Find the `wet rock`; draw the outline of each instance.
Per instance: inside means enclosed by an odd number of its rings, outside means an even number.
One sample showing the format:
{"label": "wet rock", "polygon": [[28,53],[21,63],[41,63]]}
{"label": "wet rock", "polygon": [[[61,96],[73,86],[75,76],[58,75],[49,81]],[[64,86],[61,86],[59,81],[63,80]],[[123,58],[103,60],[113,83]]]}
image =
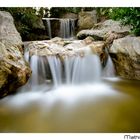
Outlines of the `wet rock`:
{"label": "wet rock", "polygon": [[92,28],[93,29],[81,30],[82,31],[78,32],[77,37],[79,39],[83,39],[87,37],[87,36],[91,36],[92,37],[96,40],[107,40],[107,38],[109,42],[112,42],[112,39],[114,39],[126,36],[127,35],[130,33],[130,27],[128,26],[122,26],[122,25],[119,21],[107,20],[102,23],[95,24],[97,25]]}
{"label": "wet rock", "polygon": [[8,94],[9,94],[14,91],[19,87],[25,84],[30,76],[31,72],[31,71],[27,63],[24,59],[22,54],[17,46],[11,46],[9,43],[9,46],[6,45],[0,42],[0,97],[4,96]]}
{"label": "wet rock", "polygon": [[96,10],[92,10],[94,11],[82,11],[79,13],[78,22],[78,26],[79,30],[92,28],[95,23],[96,25],[97,21],[97,14]]}
{"label": "wet rock", "polygon": [[140,80],[140,38],[138,37],[132,37],[128,36],[120,39],[114,40],[114,41],[110,49],[109,50],[110,54],[115,65],[116,71],[118,75],[124,78],[133,79],[135,79]]}
{"label": "wet rock", "polygon": [[12,17],[8,12],[0,11],[0,52],[0,97],[2,97],[14,91],[19,87],[25,84],[30,76],[31,72],[31,71],[28,65],[25,61],[23,57],[22,44],[23,44],[21,38],[14,25],[14,22]]}
{"label": "wet rock", "polygon": [[63,14],[60,18],[66,18],[73,19],[77,19],[78,17],[78,15],[74,13],[65,13],[67,14]]}
{"label": "wet rock", "polygon": [[89,36],[87,37],[83,40],[85,44],[86,45],[90,44],[95,40],[91,37]]}
{"label": "wet rock", "polygon": [[[107,55],[105,51],[105,42],[101,41],[97,41],[95,42],[92,37],[87,37],[87,38],[83,40],[79,40],[69,41],[69,42],[66,46],[65,41],[60,38],[55,38],[48,41],[37,41],[31,42],[27,44],[26,43],[26,48],[30,49],[29,50],[30,58],[32,55],[43,56],[48,56],[53,55],[57,56],[61,58],[61,60],[64,60],[66,56],[72,57],[73,56],[79,56],[79,54],[82,58],[85,55],[90,54],[94,54],[98,55],[101,59],[101,62],[104,63],[105,63],[106,59],[107,59]],[[64,43],[59,43],[62,42]]]}
{"label": "wet rock", "polygon": [[109,33],[108,31],[104,37],[104,41],[105,40],[107,44],[112,44],[113,42],[113,40],[125,37],[126,36],[129,34],[128,31],[120,32],[113,31],[109,31]]}
{"label": "wet rock", "polygon": [[25,46],[28,51],[29,49],[29,52],[30,56],[34,55],[43,56],[56,55],[63,52],[64,50],[64,49],[63,45],[60,45],[57,41],[55,42],[54,40],[54,43],[51,39],[50,41],[36,41],[30,42]]}
{"label": "wet rock", "polygon": [[51,39],[50,42],[56,43],[56,44],[64,46],[65,44],[64,39],[63,39],[59,37],[55,37]]}
{"label": "wet rock", "polygon": [[106,43],[103,41],[96,41],[92,42],[89,46],[91,48],[92,52],[98,55],[100,59],[101,63],[103,67],[105,66],[108,58],[108,53],[106,47]]}
{"label": "wet rock", "polygon": [[96,40],[103,40],[105,33],[102,31],[95,29],[89,29],[85,30],[80,30],[82,31],[78,32],[77,37],[79,39],[84,39],[89,36],[90,36]]}

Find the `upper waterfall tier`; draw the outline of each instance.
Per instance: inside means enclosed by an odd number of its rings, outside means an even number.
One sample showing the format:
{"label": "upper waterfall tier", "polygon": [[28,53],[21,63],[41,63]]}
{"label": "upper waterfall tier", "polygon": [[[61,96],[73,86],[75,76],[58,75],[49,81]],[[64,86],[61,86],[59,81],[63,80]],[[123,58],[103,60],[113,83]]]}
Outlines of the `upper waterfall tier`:
{"label": "upper waterfall tier", "polygon": [[52,37],[59,36],[57,37],[68,38],[73,38],[75,34],[76,19],[68,18],[43,18],[43,20],[45,24],[48,35],[51,40]]}

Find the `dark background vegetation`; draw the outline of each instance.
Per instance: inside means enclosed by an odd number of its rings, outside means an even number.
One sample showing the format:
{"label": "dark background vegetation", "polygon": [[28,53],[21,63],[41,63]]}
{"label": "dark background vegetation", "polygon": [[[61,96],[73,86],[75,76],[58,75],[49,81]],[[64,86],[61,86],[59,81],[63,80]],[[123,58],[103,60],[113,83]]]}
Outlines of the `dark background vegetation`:
{"label": "dark background vegetation", "polygon": [[98,16],[100,20],[110,18],[116,20],[121,20],[123,25],[124,24],[127,25],[127,24],[131,25],[132,31],[135,35],[140,35],[140,8],[128,7],[130,8],[110,8],[112,7],[107,8],[99,7],[101,8],[89,7],[86,8],[82,7],[54,7],[49,10],[48,8],[42,7],[38,10],[36,8],[28,7],[24,8],[18,7],[20,8],[17,7],[13,8],[0,8],[0,10],[5,11],[7,11],[11,13],[14,19],[17,30],[19,31],[23,40],[32,40],[31,37],[32,33],[36,34],[40,32],[40,29],[42,29],[41,25],[39,25],[40,22],[38,21],[42,20],[42,17],[48,17],[48,10],[50,13],[50,17],[54,17],[58,18],[62,16],[63,14],[68,13],[73,13],[77,14],[82,10],[86,11],[90,11],[96,8]]}

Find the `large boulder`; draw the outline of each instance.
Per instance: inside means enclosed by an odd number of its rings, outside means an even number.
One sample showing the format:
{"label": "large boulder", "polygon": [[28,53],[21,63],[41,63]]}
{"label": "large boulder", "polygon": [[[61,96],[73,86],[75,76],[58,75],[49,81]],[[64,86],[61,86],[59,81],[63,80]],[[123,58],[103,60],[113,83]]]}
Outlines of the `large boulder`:
{"label": "large boulder", "polygon": [[94,11],[82,11],[79,13],[78,22],[78,26],[79,30],[92,28],[95,23],[96,25],[97,21],[97,14],[96,10],[92,10]]}
{"label": "large boulder", "polygon": [[23,44],[19,33],[17,31],[15,27],[14,22],[12,17],[9,12],[0,11],[0,97],[2,97],[14,91],[19,87],[25,84],[27,81],[31,73],[31,71],[28,65],[25,61],[23,57],[22,50],[22,44]]}
{"label": "large boulder", "polygon": [[111,20],[107,20],[102,23],[95,24],[97,25],[92,28],[93,29],[81,30],[82,31],[78,32],[77,37],[79,39],[83,39],[87,37],[87,36],[91,36],[92,37],[96,40],[107,40],[108,38],[108,42],[112,42],[113,39],[115,39],[126,36],[127,35],[130,33],[130,27],[128,26],[123,26],[120,21],[114,21],[110,19]]}
{"label": "large boulder", "polygon": [[60,18],[65,18],[74,19],[78,19],[78,15],[74,13],[67,13],[63,14]]}
{"label": "large boulder", "polygon": [[35,22],[32,23],[32,28],[35,29],[45,30],[45,27],[41,18],[37,18]]}
{"label": "large boulder", "polygon": [[112,45],[109,50],[110,54],[115,65],[116,71],[119,76],[130,79],[135,79],[140,80],[140,38],[138,37],[132,37],[128,36],[123,38],[115,40],[114,41]]}
{"label": "large boulder", "polygon": [[0,11],[0,42],[3,42],[5,44],[8,42],[10,42],[11,45],[15,45],[19,47],[21,50],[21,45],[23,44],[21,38],[20,34],[18,33],[15,27],[14,23],[13,18],[10,14],[10,13],[4,11]]}

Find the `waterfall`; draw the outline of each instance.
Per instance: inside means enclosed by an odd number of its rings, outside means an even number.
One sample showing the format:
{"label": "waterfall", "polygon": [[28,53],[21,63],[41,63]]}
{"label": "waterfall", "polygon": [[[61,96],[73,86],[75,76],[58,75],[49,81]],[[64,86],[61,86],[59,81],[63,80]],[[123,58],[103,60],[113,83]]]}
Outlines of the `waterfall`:
{"label": "waterfall", "polygon": [[65,80],[66,84],[70,84],[72,80],[72,77],[73,73],[72,75],[73,71],[73,66],[75,57],[70,57],[72,58],[66,57],[64,61],[65,71],[65,78],[66,76]]}
{"label": "waterfall", "polygon": [[31,57],[30,66],[32,70],[32,75],[30,79],[30,83],[31,87],[39,85],[39,79],[38,81],[40,74],[39,76],[38,67],[38,59],[39,61],[38,56],[35,56],[35,55]]}
{"label": "waterfall", "polygon": [[73,37],[75,32],[75,20],[71,20],[71,37]]}
{"label": "waterfall", "polygon": [[[44,18],[42,19],[46,21],[46,26],[49,38],[51,39],[53,35],[53,37],[55,37],[56,36],[64,38],[72,38],[74,36],[75,28],[75,19],[71,19],[63,18],[64,19],[58,18]],[[56,24],[53,26],[51,26],[52,21],[54,23]],[[52,34],[55,32],[55,36]]]}
{"label": "waterfall", "polygon": [[30,60],[30,66],[32,70],[32,75],[28,82],[28,84],[27,84],[29,89],[32,90],[37,89],[39,85],[47,84],[47,80],[49,80],[48,75],[48,74],[50,70],[48,66],[48,62],[46,58],[47,57],[42,57],[34,55],[33,55]]}
{"label": "waterfall", "polygon": [[29,62],[29,51],[25,51],[24,53],[24,57],[27,62]]}
{"label": "waterfall", "polygon": [[24,87],[19,90],[23,92],[26,91],[31,90],[35,90],[39,87],[38,86],[46,84],[48,84],[48,82],[51,78],[51,76],[50,69],[48,65],[48,61],[47,57],[42,56],[38,56],[34,55],[30,57],[29,56],[29,52],[26,52],[24,56],[27,62],[28,61],[30,63],[31,71],[32,69],[32,74],[29,80],[25,86],[26,87]]}
{"label": "waterfall", "polygon": [[[71,85],[87,83],[100,82],[102,77],[114,77],[115,75],[115,71],[113,63],[110,56],[108,56],[108,59],[106,65],[102,70],[101,67],[101,63],[98,55],[93,54],[89,48],[88,47],[85,47],[81,48],[75,49],[75,52],[84,52],[84,56],[76,55],[71,56],[67,55],[64,56],[63,59],[58,55],[44,56],[36,56],[38,55],[29,56],[29,51],[25,49],[24,55],[26,60],[30,63],[30,66],[32,70],[32,75],[28,82],[28,86],[31,90],[38,86],[45,84],[53,84],[54,88],[64,84]],[[55,46],[54,43],[52,47],[52,45],[50,45],[50,49],[59,49],[58,45]]]}
{"label": "waterfall", "polygon": [[53,81],[55,87],[56,87],[62,84],[62,65],[60,59],[55,56],[48,56],[50,57],[46,57],[48,58],[48,62],[51,70]]}
{"label": "waterfall", "polygon": [[52,38],[51,25],[50,18],[43,18],[46,20],[47,24],[47,30],[49,38],[50,40]]}
{"label": "waterfall", "polygon": [[[38,88],[38,86],[45,85],[49,87],[50,87],[50,85],[56,88],[62,85],[73,85],[93,83],[99,83],[101,80],[101,78],[110,78],[115,77],[115,71],[113,63],[111,58],[108,54],[108,58],[105,67],[101,69],[101,63],[98,55],[91,53],[91,49],[88,48],[88,47],[85,47],[81,48],[75,49],[75,52],[84,52],[84,56],[76,55],[71,56],[67,55],[64,56],[63,59],[58,55],[44,56],[36,56],[38,55],[29,56],[29,51],[25,49],[24,56],[26,60],[30,63],[30,66],[32,70],[32,75],[27,84],[26,85],[26,89],[33,90]],[[50,45],[50,49],[55,49],[57,50],[59,48],[58,45]],[[23,91],[25,91],[25,88],[23,88]]]}
{"label": "waterfall", "polygon": [[[100,76],[101,72],[101,65],[99,59],[100,58],[96,55],[88,55],[84,57],[83,57],[79,59],[80,58],[76,58],[74,65],[76,62],[76,66],[75,64],[74,67],[72,79],[72,83],[75,83],[73,84],[78,83],[76,84],[81,83],[91,83],[96,81],[97,83],[100,79],[101,75]],[[79,74],[79,77],[76,76]]]}
{"label": "waterfall", "polygon": [[75,20],[73,19],[60,19],[60,36],[63,38],[70,38],[74,36],[75,24]]}
{"label": "waterfall", "polygon": [[108,59],[105,67],[102,72],[102,76],[105,77],[114,77],[115,75],[115,69],[111,58],[109,54],[108,57]]}
{"label": "waterfall", "polygon": [[98,82],[100,80],[101,74],[101,66],[100,64],[99,57],[95,55],[89,55],[82,57],[78,56],[70,58],[67,57],[64,61],[65,61],[64,65],[65,69],[65,76],[66,82],[67,84],[71,83],[74,84],[87,83],[91,83],[95,81]]}
{"label": "waterfall", "polygon": [[99,60],[99,57],[95,55],[87,55],[83,57],[79,56],[70,56],[72,57],[66,56],[64,59],[63,64],[59,57],[55,56],[40,56],[32,55],[30,59],[30,66],[32,70],[32,75],[30,79],[29,78],[28,86],[29,86],[31,90],[38,86],[43,84],[47,84],[47,81],[51,79],[53,79],[52,80],[54,87],[58,87],[59,85],[66,84],[76,84],[91,83],[96,81],[97,83],[100,79],[101,75],[101,68]]}

